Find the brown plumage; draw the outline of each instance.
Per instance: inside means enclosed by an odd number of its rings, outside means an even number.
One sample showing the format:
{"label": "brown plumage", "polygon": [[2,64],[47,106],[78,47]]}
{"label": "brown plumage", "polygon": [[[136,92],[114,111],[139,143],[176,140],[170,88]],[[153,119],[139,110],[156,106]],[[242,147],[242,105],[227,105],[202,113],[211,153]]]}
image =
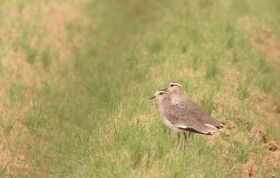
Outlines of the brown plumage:
{"label": "brown plumage", "polygon": [[168,93],[163,91],[157,91],[154,97],[151,98],[155,98],[159,101],[160,107],[160,111],[161,117],[164,123],[169,127],[177,131],[187,131],[195,133],[202,134],[211,135],[212,133],[212,129],[202,124],[196,119],[192,116],[191,117],[190,113],[183,109],[173,104],[172,105],[171,99]]}
{"label": "brown plumage", "polygon": [[198,105],[191,100],[187,98],[182,98],[182,101],[177,104],[179,107],[187,110],[196,118],[198,118],[202,124],[208,124],[213,126],[217,128],[218,129],[220,129],[224,127],[222,122],[219,121],[215,119],[211,116]]}
{"label": "brown plumage", "polygon": [[217,120],[211,116],[202,108],[197,104],[188,98],[187,98],[183,96],[182,85],[181,85],[178,83],[170,83],[166,89],[165,90],[169,92],[171,96],[171,99],[172,103],[183,109],[187,112],[193,117],[197,119],[200,123],[205,125],[209,127],[214,127],[218,129],[222,129],[224,124],[224,123],[221,122]]}

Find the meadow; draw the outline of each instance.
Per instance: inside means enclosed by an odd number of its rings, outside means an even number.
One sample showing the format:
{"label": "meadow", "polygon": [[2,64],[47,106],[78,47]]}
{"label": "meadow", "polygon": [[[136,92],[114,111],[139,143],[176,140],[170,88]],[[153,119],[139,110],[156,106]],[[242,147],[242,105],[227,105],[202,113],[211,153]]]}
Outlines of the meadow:
{"label": "meadow", "polygon": [[[2,0],[0,4],[0,148],[0,177],[168,177],[280,177],[280,41],[280,2],[276,0],[238,0],[218,1],[202,0],[173,1],[135,0],[100,1],[92,0]],[[211,136],[193,135],[188,140],[188,148],[176,147],[177,135],[162,124],[158,111],[158,103],[147,99],[157,90],[164,87],[173,80],[183,84],[186,95],[198,103],[213,116],[226,123],[226,131]]]}

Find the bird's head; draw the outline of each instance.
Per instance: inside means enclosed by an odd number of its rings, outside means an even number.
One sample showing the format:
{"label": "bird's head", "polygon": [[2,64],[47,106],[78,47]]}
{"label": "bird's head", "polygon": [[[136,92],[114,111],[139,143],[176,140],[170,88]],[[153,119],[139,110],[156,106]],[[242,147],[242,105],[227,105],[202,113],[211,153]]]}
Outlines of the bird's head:
{"label": "bird's head", "polygon": [[182,95],[183,93],[182,85],[176,82],[172,82],[164,89],[162,90],[168,92],[171,94],[173,94]]}
{"label": "bird's head", "polygon": [[156,93],[154,94],[155,95],[148,99],[152,100],[150,99],[155,99],[155,98],[160,102],[167,99],[170,99],[170,97],[168,93],[168,92],[161,90],[160,91],[156,91]]}

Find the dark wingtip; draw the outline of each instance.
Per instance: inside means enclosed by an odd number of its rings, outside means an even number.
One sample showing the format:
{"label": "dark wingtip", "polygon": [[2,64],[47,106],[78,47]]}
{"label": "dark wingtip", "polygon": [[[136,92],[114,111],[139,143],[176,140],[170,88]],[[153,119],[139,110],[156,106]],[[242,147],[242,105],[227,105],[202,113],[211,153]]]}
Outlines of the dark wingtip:
{"label": "dark wingtip", "polygon": [[212,133],[210,132],[207,133],[198,131],[198,130],[193,129],[195,128],[181,128],[179,127],[177,128],[183,130],[198,134],[207,135],[212,135]]}
{"label": "dark wingtip", "polygon": [[225,127],[223,126],[216,126],[217,129],[223,129]]}

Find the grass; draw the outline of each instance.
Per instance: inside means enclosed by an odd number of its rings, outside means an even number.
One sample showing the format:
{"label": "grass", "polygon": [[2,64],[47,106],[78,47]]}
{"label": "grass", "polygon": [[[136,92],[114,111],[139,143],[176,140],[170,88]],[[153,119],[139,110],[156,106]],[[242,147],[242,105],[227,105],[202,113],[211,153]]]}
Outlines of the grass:
{"label": "grass", "polygon": [[[1,7],[2,12],[15,11],[14,16],[4,17],[0,14],[0,25],[5,27],[0,32],[0,47],[6,50],[0,51],[1,63],[0,84],[4,87],[0,90],[1,104],[1,118],[0,137],[3,142],[0,146],[4,150],[0,157],[0,176],[34,177],[38,176],[71,177],[247,177],[251,174],[262,177],[269,174],[279,175],[279,167],[267,163],[265,159],[273,154],[268,148],[270,143],[280,138],[278,118],[280,114],[272,108],[279,107],[279,66],[263,52],[254,48],[250,41],[251,37],[262,32],[264,25],[275,35],[279,37],[278,12],[274,1],[214,1],[203,0],[197,1],[158,1],[83,1],[75,0],[45,1],[37,2],[31,0],[26,2],[14,1],[5,1]],[[148,100],[155,90],[164,87],[169,81],[177,81],[183,84],[186,94],[202,106],[215,117],[228,124],[229,129],[215,137],[208,137],[194,135],[189,138],[187,150],[175,147],[177,135],[161,123],[157,104]],[[7,35],[15,28],[15,35]]]}

